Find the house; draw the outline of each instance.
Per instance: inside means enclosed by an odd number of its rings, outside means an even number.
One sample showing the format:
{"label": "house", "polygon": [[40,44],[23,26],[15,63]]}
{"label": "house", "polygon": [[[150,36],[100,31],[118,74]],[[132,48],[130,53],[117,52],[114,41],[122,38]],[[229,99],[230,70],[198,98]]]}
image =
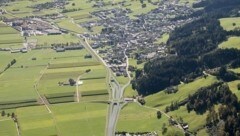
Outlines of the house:
{"label": "house", "polygon": [[23,53],[27,53],[28,52],[27,48],[23,48],[19,50],[21,51],[19,52]]}
{"label": "house", "polygon": [[65,52],[65,48],[62,48],[58,47],[57,49],[56,47],[56,52]]}

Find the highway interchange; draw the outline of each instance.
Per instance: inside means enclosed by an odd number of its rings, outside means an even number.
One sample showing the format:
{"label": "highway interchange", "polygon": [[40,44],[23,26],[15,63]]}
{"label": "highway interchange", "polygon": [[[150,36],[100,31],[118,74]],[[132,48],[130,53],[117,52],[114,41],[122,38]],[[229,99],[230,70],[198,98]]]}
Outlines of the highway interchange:
{"label": "highway interchange", "polygon": [[126,60],[126,65],[127,63],[126,70],[128,75],[129,81],[125,85],[121,86],[116,79],[113,74],[113,73],[106,63],[90,45],[87,38],[81,35],[78,35],[79,38],[83,39],[84,42],[82,42],[83,46],[98,60],[106,67],[107,71],[107,82],[110,92],[109,90],[109,94],[111,94],[109,98],[109,106],[107,123],[106,130],[106,135],[109,136],[114,136],[115,134],[116,126],[119,114],[122,107],[125,103],[123,99],[123,96],[125,88],[130,84],[130,75],[128,71],[128,58],[126,54],[125,55],[126,49],[124,51],[125,56]]}

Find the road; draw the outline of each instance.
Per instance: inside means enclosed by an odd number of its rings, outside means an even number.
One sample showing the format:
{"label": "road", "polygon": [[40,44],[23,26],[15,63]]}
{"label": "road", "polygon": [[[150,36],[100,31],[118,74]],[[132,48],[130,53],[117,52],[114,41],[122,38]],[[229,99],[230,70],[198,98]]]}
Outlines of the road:
{"label": "road", "polygon": [[83,35],[78,35],[79,37],[84,39],[84,43],[83,46],[94,55],[95,58],[103,63],[106,68],[108,72],[107,77],[108,80],[107,81],[110,86],[111,93],[110,91],[111,96],[109,99],[109,103],[108,118],[106,130],[106,135],[109,136],[114,136],[115,134],[116,126],[119,114],[121,109],[123,105],[123,96],[125,88],[130,84],[130,75],[128,71],[128,57],[126,54],[126,50],[125,48],[124,53],[126,60],[126,69],[129,80],[125,85],[121,86],[116,79],[113,74],[111,70],[106,63],[90,45],[87,40],[88,39],[82,36]]}

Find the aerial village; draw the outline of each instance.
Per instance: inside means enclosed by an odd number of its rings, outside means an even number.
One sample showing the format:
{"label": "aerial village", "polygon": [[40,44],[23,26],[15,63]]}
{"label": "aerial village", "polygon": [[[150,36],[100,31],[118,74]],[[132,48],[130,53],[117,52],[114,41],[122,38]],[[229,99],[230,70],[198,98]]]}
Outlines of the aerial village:
{"label": "aerial village", "polygon": [[[146,14],[142,15],[137,15],[133,20],[127,15],[132,12],[131,9],[127,9],[119,8],[94,12],[90,14],[100,19],[97,21],[88,21],[90,22],[79,24],[89,30],[93,27],[98,26],[104,26],[100,34],[84,34],[84,37],[86,37],[93,41],[92,48],[97,50],[102,57],[108,65],[117,76],[123,76],[127,77],[126,66],[126,59],[125,54],[129,57],[136,59],[139,64],[147,60],[152,59],[157,56],[160,57],[165,57],[168,55],[168,51],[164,43],[156,43],[157,39],[162,37],[161,36],[166,33],[170,33],[173,29],[182,25],[191,22],[196,18],[186,18],[173,19],[174,17],[179,16],[187,16],[194,12],[191,7],[176,4],[178,1],[172,2],[164,1],[159,4],[157,8]],[[106,46],[110,46],[112,48],[103,48]],[[99,4],[100,6],[104,4]],[[124,5],[124,2],[121,3]],[[102,49],[98,49],[101,47]]]}

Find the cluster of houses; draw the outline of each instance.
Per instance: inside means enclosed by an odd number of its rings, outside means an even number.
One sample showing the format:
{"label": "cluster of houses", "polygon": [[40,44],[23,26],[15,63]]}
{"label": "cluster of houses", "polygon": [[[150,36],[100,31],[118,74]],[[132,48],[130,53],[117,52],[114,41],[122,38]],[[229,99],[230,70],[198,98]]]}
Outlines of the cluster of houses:
{"label": "cluster of houses", "polygon": [[185,5],[180,5],[175,1],[164,1],[155,9],[146,14],[137,15],[135,19],[131,19],[128,14],[133,12],[129,9],[121,8],[110,9],[92,12],[91,15],[100,18],[96,21],[90,21],[79,24],[89,30],[94,27],[99,26],[104,26],[100,34],[85,34],[84,36],[95,42],[91,45],[93,49],[99,49],[99,47],[103,47],[107,45],[112,47],[98,51],[109,66],[114,71],[116,75],[126,75],[126,59],[125,54],[129,57],[135,58],[139,61],[144,61],[158,57],[166,57],[168,53],[167,54],[167,49],[165,44],[156,42],[162,35],[166,33],[170,33],[175,28],[190,22],[196,18],[175,18],[181,16],[186,16],[191,14],[194,12],[192,8]]}
{"label": "cluster of houses", "polygon": [[20,19],[5,19],[4,21],[7,25],[11,26],[15,29],[21,32],[22,36],[40,35],[51,35],[62,34],[62,31],[57,27],[50,23],[39,18],[22,18]]}
{"label": "cluster of houses", "polygon": [[57,8],[64,9],[65,5],[69,4],[68,3],[68,1],[64,0],[52,0],[54,1],[38,4],[33,6],[30,8],[34,8],[36,12],[37,11],[40,11],[46,9]]}
{"label": "cluster of houses", "polygon": [[134,133],[120,132],[116,132],[115,136],[158,136],[157,132],[153,131],[155,132],[142,132]]}

